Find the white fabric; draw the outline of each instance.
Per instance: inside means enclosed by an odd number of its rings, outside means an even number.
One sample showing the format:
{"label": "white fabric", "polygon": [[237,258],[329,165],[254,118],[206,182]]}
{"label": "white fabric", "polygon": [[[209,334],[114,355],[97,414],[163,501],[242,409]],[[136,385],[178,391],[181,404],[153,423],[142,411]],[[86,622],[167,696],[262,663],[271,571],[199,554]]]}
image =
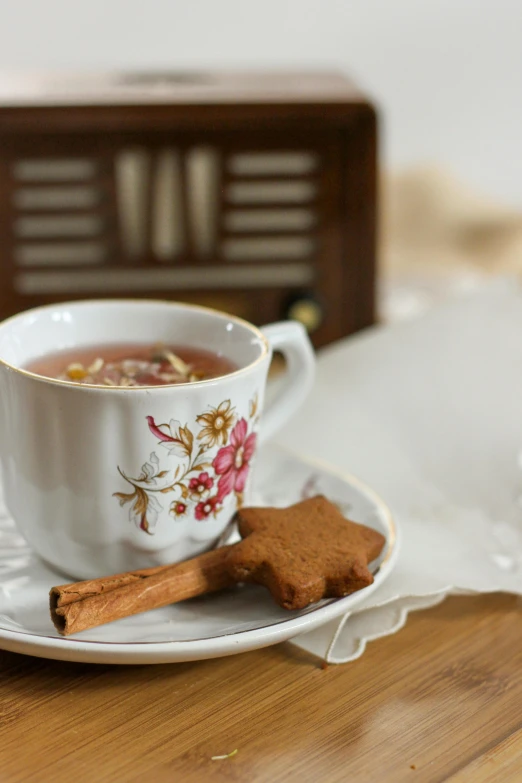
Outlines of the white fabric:
{"label": "white fabric", "polygon": [[522,304],[522,291],[515,281],[494,281],[470,297],[455,299],[417,321],[377,328],[329,347],[320,354],[316,385],[308,401],[277,440],[307,457],[320,458],[361,478],[383,497],[402,527],[402,543],[398,563],[392,576],[353,614],[294,640],[296,644],[334,663],[346,662],[361,655],[367,641],[398,631],[411,611],[436,604],[450,593],[503,591],[522,594]]}

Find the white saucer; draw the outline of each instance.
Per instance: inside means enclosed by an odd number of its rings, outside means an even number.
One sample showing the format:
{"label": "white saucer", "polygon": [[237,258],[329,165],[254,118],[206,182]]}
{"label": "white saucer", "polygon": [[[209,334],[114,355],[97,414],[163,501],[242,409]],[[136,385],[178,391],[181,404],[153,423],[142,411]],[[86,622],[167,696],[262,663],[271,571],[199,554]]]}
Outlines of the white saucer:
{"label": "white saucer", "polygon": [[134,664],[177,662],[223,656],[271,645],[311,630],[336,617],[349,612],[379,586],[391,573],[398,554],[396,529],[390,513],[379,497],[353,477],[340,474],[328,466],[304,461],[291,453],[272,446],[260,451],[256,471],[256,504],[284,506],[311,495],[322,494],[338,504],[343,512],[354,520],[376,528],[386,536],[387,543],[381,557],[371,566],[376,578],[372,585],[350,596],[322,602],[299,612],[289,612],[276,606],[264,587],[242,586],[217,594],[188,601],[122,620],[67,638],[59,636],[51,623],[48,606],[49,587],[64,582],[64,578],[35,557],[0,504],[0,648],[20,653],[60,660],[99,663]]}

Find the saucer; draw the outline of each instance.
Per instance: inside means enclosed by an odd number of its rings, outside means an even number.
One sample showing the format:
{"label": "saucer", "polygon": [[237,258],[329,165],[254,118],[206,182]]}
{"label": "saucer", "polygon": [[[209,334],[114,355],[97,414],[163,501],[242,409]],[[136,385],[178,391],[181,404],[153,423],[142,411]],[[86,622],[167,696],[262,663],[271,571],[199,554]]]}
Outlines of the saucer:
{"label": "saucer", "polygon": [[9,518],[0,498],[0,649],[51,659],[95,663],[138,664],[178,662],[225,656],[282,642],[350,612],[389,577],[397,558],[398,550],[396,527],[388,508],[375,493],[352,476],[339,473],[327,465],[305,460],[279,447],[267,446],[260,450],[256,466],[253,505],[285,506],[321,493],[337,504],[345,516],[378,530],[386,537],[386,545],[379,559],[370,566],[374,576],[373,584],[349,596],[323,601],[300,611],[287,611],[277,606],[263,587],[244,585],[124,619],[66,638],[60,636],[55,630],[49,617],[48,596],[50,586],[64,583],[64,577],[36,557]]}

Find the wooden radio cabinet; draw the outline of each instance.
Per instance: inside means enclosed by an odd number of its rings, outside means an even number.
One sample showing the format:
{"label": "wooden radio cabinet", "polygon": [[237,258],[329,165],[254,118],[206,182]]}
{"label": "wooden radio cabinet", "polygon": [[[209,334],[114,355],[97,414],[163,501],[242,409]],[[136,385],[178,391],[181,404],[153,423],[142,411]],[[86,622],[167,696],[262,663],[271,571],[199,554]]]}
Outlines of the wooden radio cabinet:
{"label": "wooden radio cabinet", "polygon": [[314,73],[230,73],[164,73],[82,76],[0,77],[0,318],[41,303],[87,297],[146,296],[199,302],[230,311],[261,324],[293,316],[307,324],[317,347],[374,322],[376,229],[376,114],[370,102],[341,75]]}

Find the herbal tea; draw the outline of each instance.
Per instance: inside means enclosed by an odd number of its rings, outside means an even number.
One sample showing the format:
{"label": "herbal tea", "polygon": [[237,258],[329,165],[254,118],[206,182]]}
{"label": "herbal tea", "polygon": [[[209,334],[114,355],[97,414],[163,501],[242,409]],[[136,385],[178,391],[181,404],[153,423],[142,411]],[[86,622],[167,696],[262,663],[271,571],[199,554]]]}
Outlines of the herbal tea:
{"label": "herbal tea", "polygon": [[39,375],[86,385],[105,385],[109,387],[132,387],[155,386],[193,382],[224,376],[238,369],[231,360],[207,350],[184,346],[112,344],[63,351],[40,358],[27,365],[26,369]]}

